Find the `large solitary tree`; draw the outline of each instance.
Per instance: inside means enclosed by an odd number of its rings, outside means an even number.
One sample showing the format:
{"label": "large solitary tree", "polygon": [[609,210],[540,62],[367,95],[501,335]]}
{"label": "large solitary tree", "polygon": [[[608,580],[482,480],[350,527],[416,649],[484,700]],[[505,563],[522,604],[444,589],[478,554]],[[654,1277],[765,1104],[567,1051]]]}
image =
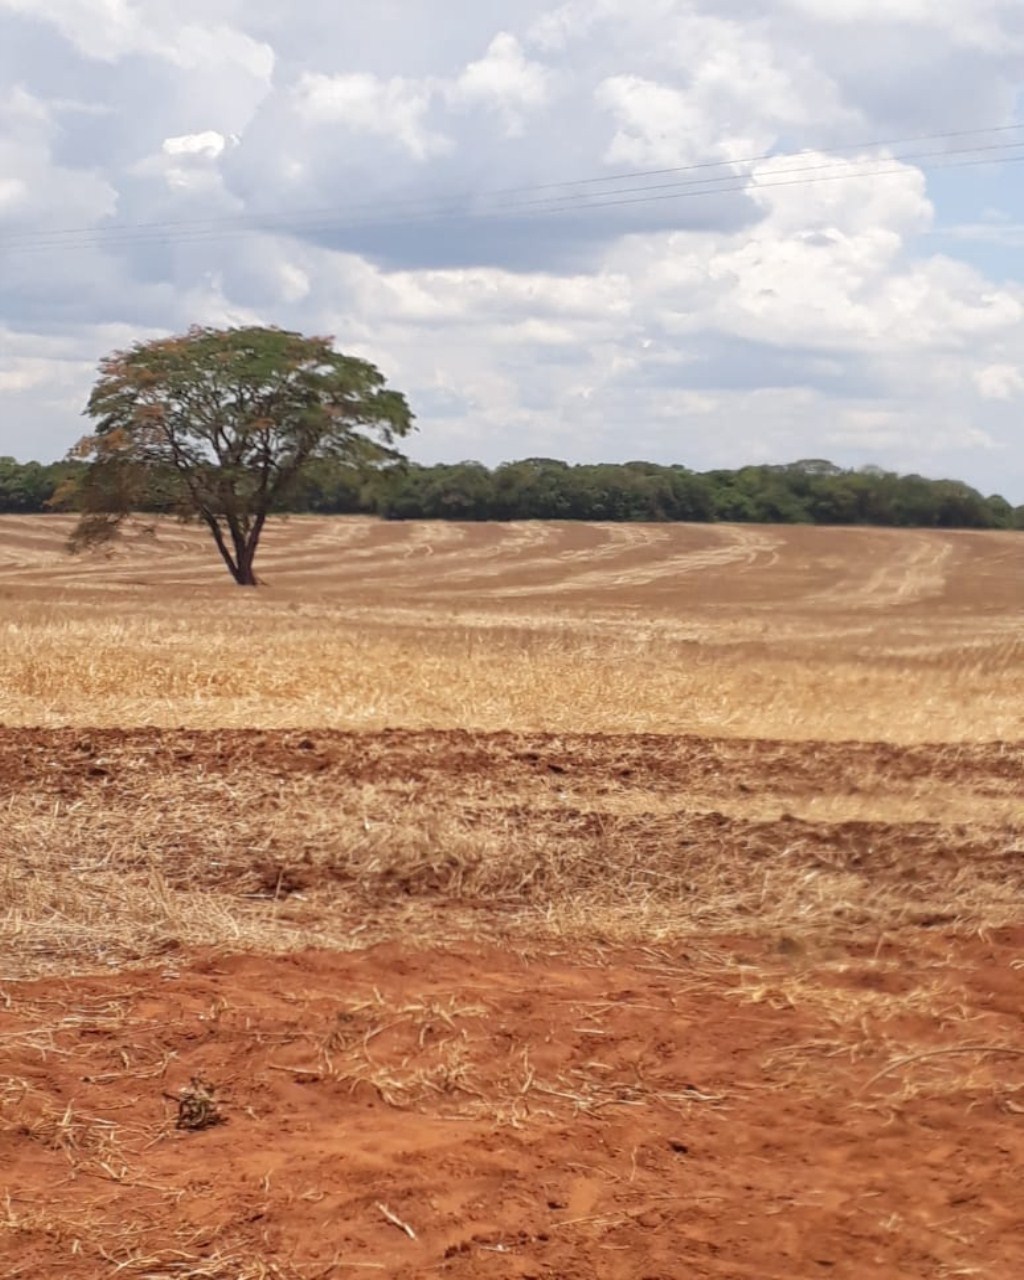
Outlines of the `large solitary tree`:
{"label": "large solitary tree", "polygon": [[88,463],[74,494],[80,517],[70,543],[75,549],[111,540],[126,517],[141,506],[156,507],[204,523],[237,584],[256,586],[254,561],[268,514],[282,506],[307,465],[326,458],[375,469],[401,457],[393,445],[412,429],[413,418],[404,395],[389,388],[373,363],[336,353],[331,340],[265,327],[193,328],[184,335],[140,343],[104,358],[85,412],[96,424],[72,454]]}

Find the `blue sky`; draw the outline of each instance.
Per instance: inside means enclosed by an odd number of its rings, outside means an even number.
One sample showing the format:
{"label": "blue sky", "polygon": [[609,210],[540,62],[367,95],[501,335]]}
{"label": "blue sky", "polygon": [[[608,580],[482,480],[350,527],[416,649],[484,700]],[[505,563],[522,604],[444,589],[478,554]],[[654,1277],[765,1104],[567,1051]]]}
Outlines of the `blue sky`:
{"label": "blue sky", "polygon": [[341,6],[294,0],[0,0],[0,451],[20,457],[60,457],[87,426],[79,415],[99,357],[118,346],[194,324],[269,323],[336,336],[340,348],[375,360],[420,414],[413,454],[425,460],[553,455],[575,460],[648,458],[705,467],[816,456],[961,478],[1024,503],[1024,115],[1024,5],[1010,0],[450,0],[383,0]]}

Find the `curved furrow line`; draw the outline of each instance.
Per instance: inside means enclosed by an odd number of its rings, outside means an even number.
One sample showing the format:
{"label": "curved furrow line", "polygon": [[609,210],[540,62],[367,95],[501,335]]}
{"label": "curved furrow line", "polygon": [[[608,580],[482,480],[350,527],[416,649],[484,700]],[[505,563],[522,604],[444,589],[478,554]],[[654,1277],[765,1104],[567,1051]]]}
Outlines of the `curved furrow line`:
{"label": "curved furrow line", "polygon": [[[429,591],[456,578],[487,579],[530,564],[530,549],[536,546],[546,546],[555,535],[562,537],[560,526],[486,523],[463,524],[432,522],[376,525],[383,535],[374,541],[345,553],[345,562],[330,566],[334,577],[363,580],[370,574],[395,586],[412,582],[422,591]],[[289,559],[288,576],[307,579],[321,572],[324,566],[320,557],[311,555]]]}
{"label": "curved furrow line", "polygon": [[839,604],[849,608],[881,609],[912,604],[944,595],[956,557],[956,549],[947,535],[933,533],[917,534],[903,533],[898,542],[891,537],[880,536],[868,537],[875,545],[875,554],[867,554],[862,557],[848,557],[843,567],[846,575],[831,586],[810,596],[807,603],[830,609]]}
{"label": "curved furrow line", "polygon": [[656,541],[659,536],[653,532],[646,538],[636,536],[637,527],[596,524],[578,525],[545,522],[530,526],[531,538],[510,540],[504,545],[496,548],[490,557],[462,557],[456,566],[446,569],[443,582],[436,584],[446,590],[459,583],[458,591],[465,591],[473,582],[489,590],[498,576],[514,576],[517,580],[560,581],[575,563],[591,563],[611,559],[617,561],[629,551]]}
{"label": "curved furrow line", "polygon": [[[411,545],[405,527],[395,525],[381,525],[376,535],[361,541],[335,547],[303,546],[289,553],[285,550],[261,555],[257,566],[266,576],[280,569],[282,582],[309,583],[311,579],[322,577],[338,584],[366,583],[372,580],[402,581],[407,578],[416,579],[422,575],[422,548]],[[451,547],[437,554],[438,559],[458,557],[460,543],[453,539]]]}
{"label": "curved furrow line", "polygon": [[[701,602],[751,611],[780,606],[801,611],[803,627],[821,628],[830,613],[846,635],[856,613],[865,627],[885,609],[970,610],[1016,609],[1024,593],[1024,562],[1019,534],[931,531],[706,525],[645,525],[562,522],[483,523],[383,522],[370,518],[301,516],[270,523],[258,563],[259,572],[274,590],[314,593],[319,598],[339,597],[372,608],[450,605],[461,609],[534,599],[546,611],[563,595],[577,607],[654,606],[672,611]],[[72,516],[0,516],[0,583],[36,591],[165,590],[169,592],[230,585],[206,530],[169,521],[157,522],[155,538],[145,535],[142,524],[129,525],[125,539],[109,550],[70,557],[65,549]]]}
{"label": "curved furrow line", "polygon": [[[775,553],[782,540],[777,536],[754,532],[743,528],[719,526],[699,526],[721,543],[713,547],[700,546],[674,550],[660,557],[644,557],[639,564],[617,569],[614,564],[584,572],[570,571],[557,582],[520,587],[511,586],[499,588],[502,596],[563,591],[600,591],[612,588],[642,587],[670,579],[686,577],[730,566],[741,566],[746,570]],[[695,526],[678,526],[683,536],[694,537]]]}

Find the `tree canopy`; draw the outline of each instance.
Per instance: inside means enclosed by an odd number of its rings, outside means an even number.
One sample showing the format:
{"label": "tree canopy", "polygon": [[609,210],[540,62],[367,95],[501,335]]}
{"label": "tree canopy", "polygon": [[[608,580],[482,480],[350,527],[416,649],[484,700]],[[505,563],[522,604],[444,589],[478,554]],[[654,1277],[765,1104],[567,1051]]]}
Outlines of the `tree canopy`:
{"label": "tree canopy", "polygon": [[822,460],[696,472],[681,466],[666,466],[644,462],[569,465],[550,459],[530,459],[489,469],[474,462],[428,466],[409,466],[389,477],[375,492],[373,510],[387,518],[483,520],[558,519],[601,521],[790,523],[953,528],[1024,528],[1024,507],[1014,508],[999,495],[985,497],[963,482],[899,475],[878,469],[843,469]]}
{"label": "tree canopy", "polygon": [[279,329],[252,326],[222,329],[194,326],[184,335],[139,343],[105,357],[85,412],[96,422],[94,432],[79,443],[72,455],[86,464],[72,484],[80,518],[71,542],[75,548],[109,540],[127,515],[140,508],[170,512],[184,519],[198,519],[207,526],[224,561],[238,585],[256,585],[254,561],[267,516],[288,506],[308,470],[319,462],[365,474],[402,460],[393,443],[410,432],[414,418],[403,394],[388,388],[381,373],[371,362],[337,353],[330,338],[308,337]]}
{"label": "tree canopy", "polygon": [[[785,523],[1024,530],[1024,506],[1013,506],[999,495],[986,496],[962,482],[895,474],[874,466],[847,470],[821,460],[705,472],[644,462],[571,465],[556,460],[530,459],[489,468],[477,462],[419,465],[410,463],[371,468],[354,461],[313,458],[274,505],[274,512],[377,515],[389,519],[513,520],[525,519]],[[43,464],[0,458],[0,512],[39,512],[61,505],[61,491],[75,504],[75,490],[87,467],[81,462]],[[155,483],[138,497],[138,511],[169,510]]]}

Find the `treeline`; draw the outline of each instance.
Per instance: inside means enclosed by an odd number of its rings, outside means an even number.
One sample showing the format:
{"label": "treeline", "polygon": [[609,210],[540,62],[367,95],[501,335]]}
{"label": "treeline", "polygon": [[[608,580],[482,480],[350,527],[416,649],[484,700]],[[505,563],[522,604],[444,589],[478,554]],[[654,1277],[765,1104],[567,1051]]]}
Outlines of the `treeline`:
{"label": "treeline", "polygon": [[20,463],[9,457],[0,457],[0,512],[7,514],[37,513],[47,511],[61,486],[81,470],[81,464],[64,462],[51,464],[41,464],[37,462]]}
{"label": "treeline", "polygon": [[849,471],[822,460],[703,472],[642,462],[573,466],[551,459],[530,459],[489,469],[475,462],[410,468],[387,481],[377,495],[375,509],[389,519],[517,520],[522,519],[786,523],[997,529],[1024,528],[1024,507],[1013,508],[1002,496],[985,497],[962,482],[896,475],[873,467]]}
{"label": "treeline", "polygon": [[[649,522],[741,522],[993,529],[1024,529],[1024,506],[1015,507],[998,495],[986,497],[963,482],[894,474],[875,467],[844,469],[822,460],[702,472],[648,463],[572,465],[553,459],[534,458],[490,468],[474,462],[425,466],[412,463],[374,474],[323,461],[307,467],[281,509],[292,513],[375,514],[387,519],[508,520],[538,519]],[[63,462],[49,465],[3,458],[0,462],[0,512],[11,513],[43,512],[74,503],[69,494],[82,464]],[[161,510],[160,485],[156,485],[148,510]]]}

